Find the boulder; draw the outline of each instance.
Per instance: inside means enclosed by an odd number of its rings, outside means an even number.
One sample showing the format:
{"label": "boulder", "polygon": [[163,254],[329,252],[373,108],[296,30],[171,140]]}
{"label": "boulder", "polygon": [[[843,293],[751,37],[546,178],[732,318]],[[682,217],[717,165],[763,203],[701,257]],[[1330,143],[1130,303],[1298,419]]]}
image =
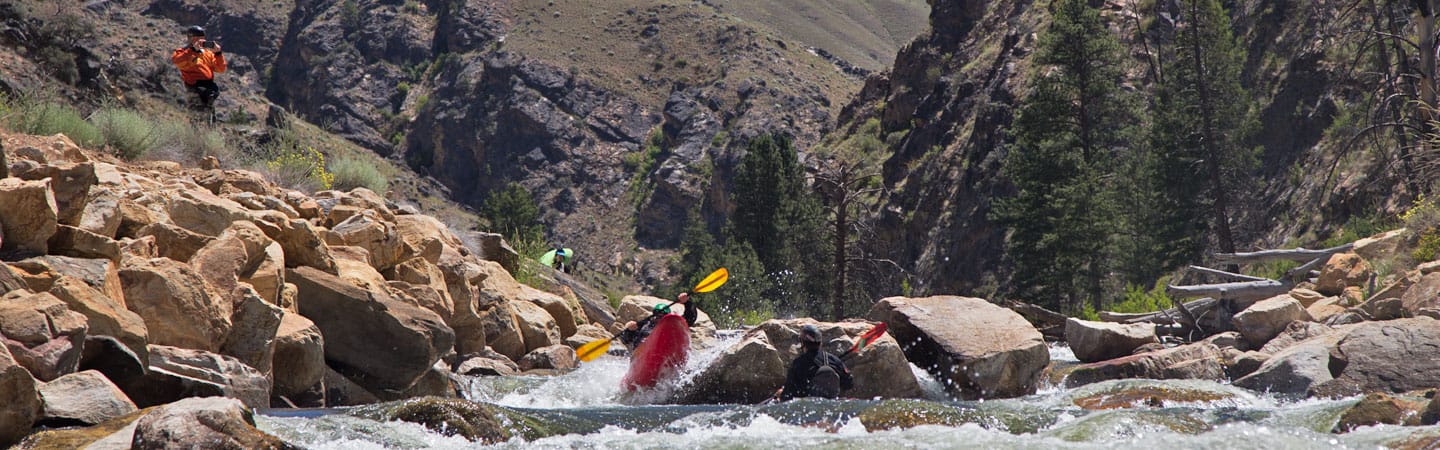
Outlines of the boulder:
{"label": "boulder", "polygon": [[1258,370],[1264,363],[1270,359],[1270,354],[1254,351],[1246,351],[1232,358],[1227,358],[1228,362],[1226,366],[1226,375],[1232,379],[1237,379],[1245,376]]}
{"label": "boulder", "polygon": [[278,188],[272,183],[266,180],[264,176],[256,172],[243,170],[207,170],[194,177],[196,183],[216,195],[228,195],[242,193],[253,195],[267,195],[277,192]]}
{"label": "boulder", "polygon": [[168,215],[165,211],[164,205],[157,202],[147,202],[148,197],[135,198],[121,197],[118,202],[118,212],[120,216],[120,223],[115,235],[116,238],[133,238],[142,237],[141,232],[145,227],[158,223],[165,223],[169,221]]}
{"label": "boulder", "polygon": [[33,254],[46,254],[48,250],[48,242],[56,230],[59,223],[56,200],[51,190],[51,180],[25,181],[18,178],[0,178],[0,234],[5,238],[0,243],[0,252],[10,251]]}
{"label": "boulder", "polygon": [[281,245],[284,256],[284,263],[287,268],[306,266],[315,268],[330,273],[336,273],[335,259],[325,241],[321,238],[319,230],[306,220],[292,219],[276,224],[265,222],[256,223],[270,238]]}
{"label": "boulder", "polygon": [[521,370],[517,364],[501,354],[487,348],[483,352],[465,355],[460,358],[453,371],[458,374],[470,376],[506,376],[518,374]]}
{"label": "boulder", "polygon": [[233,326],[220,347],[222,354],[233,356],[263,374],[270,375],[276,338],[284,313],[283,309],[264,300],[248,286],[241,285],[235,289],[237,299],[232,317]]}
{"label": "boulder", "polygon": [[559,335],[562,339],[567,338],[575,334],[577,329],[576,314],[569,303],[564,299],[558,296],[553,295],[547,296],[538,295],[530,298],[530,302],[544,309],[555,321],[559,330]]}
{"label": "boulder", "polygon": [[65,375],[40,386],[39,391],[44,403],[43,417],[39,423],[50,426],[95,425],[110,419],[132,413],[138,410],[135,404],[114,384],[98,371],[84,371]]}
{"label": "boulder", "polygon": [[1049,362],[1049,352],[1041,334],[1024,318],[1010,310],[992,304],[982,299],[951,296],[936,296],[925,298],[890,297],[879,301],[868,313],[869,320],[884,321],[889,325],[889,332],[902,346],[908,359],[925,369],[943,383],[951,393],[966,399],[1017,397],[1034,393],[1041,373]]}
{"label": "boulder", "polygon": [[272,242],[263,249],[260,261],[249,272],[240,274],[239,281],[250,285],[262,299],[278,306],[284,306],[281,296],[284,284],[285,262],[283,248],[277,243]]}
{"label": "boulder", "polygon": [[1330,348],[1345,334],[1337,332],[1312,338],[1288,347],[1273,355],[1253,372],[1233,381],[1235,386],[1258,391],[1280,394],[1305,394],[1311,387],[1333,379],[1330,367]]}
{"label": "boulder", "polygon": [[1355,241],[1352,251],[1366,260],[1377,261],[1395,255],[1398,249],[1405,243],[1405,228],[1385,232]]}
{"label": "boulder", "polygon": [[120,270],[120,277],[128,308],[144,319],[149,332],[150,343],[217,352],[232,327],[233,305],[210,291],[204,279],[190,266],[167,258],[154,259],[127,261],[127,265]]}
{"label": "boulder", "polygon": [[417,285],[402,281],[390,281],[386,284],[391,293],[396,299],[435,313],[448,324],[453,320],[453,304],[445,291],[437,291],[434,287],[427,285]]}
{"label": "boulder", "polygon": [[1258,348],[1282,332],[1289,323],[1298,320],[1311,321],[1310,317],[1299,301],[1290,298],[1286,293],[1278,296],[1259,301],[1234,316],[1234,323],[1239,332],[1243,335],[1252,348]]}
{"label": "boulder", "polygon": [[102,292],[74,277],[61,276],[53,283],[49,293],[65,303],[70,310],[80,313],[86,317],[88,328],[88,335],[98,335],[111,336],[117,339],[143,359],[148,358],[147,348],[149,341],[149,333],[142,317],[128,309],[122,304],[108,297]]}
{"label": "boulder", "polygon": [[[1433,308],[1440,307],[1440,271],[1422,276],[1417,283],[1405,290],[1400,297],[1402,309],[1411,313],[1427,308]],[[1371,298],[1382,298],[1378,296]]]}
{"label": "boulder", "polygon": [[299,449],[279,439],[256,429],[252,411],[240,402],[230,398],[209,397],[205,398],[189,398],[160,407],[137,420],[131,445],[134,450],[189,448],[240,449]]}
{"label": "boulder", "polygon": [[325,406],[332,407],[352,406],[376,403],[381,401],[377,396],[355,382],[327,366],[322,381],[324,388],[323,399]]}
{"label": "boulder", "polygon": [[336,370],[353,377],[358,383],[372,389],[404,390],[409,387],[446,353],[453,349],[455,334],[435,313],[394,300],[383,291],[364,291],[335,276],[312,267],[301,267],[287,271],[286,278],[299,286],[299,312],[315,323],[325,338],[325,358]]}
{"label": "boulder", "polygon": [[1105,322],[1096,322],[1070,318],[1066,321],[1065,338],[1076,357],[1083,362],[1096,362],[1133,354],[1135,349],[1143,345],[1159,342],[1153,323],[1124,324]]}
{"label": "boulder", "polygon": [[86,162],[77,164],[57,164],[43,165],[31,170],[16,171],[15,176],[28,181],[42,182],[48,179],[56,207],[58,223],[74,226],[78,223],[91,187],[96,184],[97,180],[94,164]]}
{"label": "boulder", "polygon": [[535,304],[527,302],[512,302],[511,306],[514,310],[517,324],[520,329],[525,346],[526,353],[542,348],[556,345],[562,342],[560,332],[555,320],[545,309]]}
{"label": "boulder", "polygon": [[578,368],[579,361],[573,348],[562,345],[553,345],[533,350],[525,355],[517,364],[518,368],[522,371],[528,371],[534,369],[570,370]]}
{"label": "boulder", "polygon": [[1137,378],[1160,379],[1194,379],[1219,380],[1225,379],[1225,372],[1221,362],[1223,355],[1220,349],[1211,343],[1202,342],[1136,355],[1127,356],[1100,362],[1079,365],[1072,370],[1065,380],[1066,387],[1074,387],[1107,380]]}
{"label": "boulder", "polygon": [[1311,394],[1334,397],[1354,395],[1365,392],[1402,392],[1440,387],[1440,360],[1434,357],[1435,348],[1440,348],[1440,321],[1427,317],[1379,322],[1367,322],[1348,328],[1328,353],[1329,359],[1328,365],[1335,378],[1312,387]]}
{"label": "boulder", "polygon": [[[783,385],[790,366],[801,351],[799,329],[806,324],[815,325],[821,330],[822,338],[833,345],[827,344],[824,351],[839,355],[849,349],[855,338],[872,328],[873,324],[862,322],[823,323],[808,319],[769,320],[752,329],[737,343],[722,351],[716,361],[706,366],[681,393],[679,402],[686,403],[756,403],[768,398]],[[886,334],[857,354],[846,356],[844,360],[854,379],[853,389],[842,393],[848,397],[861,398],[882,397],[886,398],[921,397],[923,393],[900,346],[891,335]]]}
{"label": "boulder", "polygon": [[67,225],[58,225],[56,230],[48,242],[49,252],[55,254],[83,258],[103,258],[119,263],[121,258],[121,248],[118,242],[108,237],[75,227]]}
{"label": "boulder", "polygon": [[12,264],[26,282],[30,289],[38,292],[50,290],[56,280],[63,276],[73,277],[81,280],[86,284],[101,291],[105,296],[122,304],[126,304],[123,288],[118,271],[119,265],[107,259],[91,259],[52,255],[30,258]]}
{"label": "boulder", "polygon": [[405,252],[404,243],[392,224],[385,222],[376,212],[367,210],[352,216],[330,228],[347,245],[365,248],[371,254],[371,262],[374,268],[381,271],[388,270],[398,263]]}
{"label": "boulder", "polygon": [[385,291],[388,283],[384,276],[369,263],[361,259],[355,259],[338,256],[347,253],[346,249],[352,249],[361,250],[363,256],[363,249],[355,247],[336,246],[336,253],[337,257],[335,261],[337,272],[340,278],[362,289],[369,291]]}
{"label": "boulder", "polygon": [[1412,314],[1406,310],[1403,299],[1393,298],[1374,298],[1354,308],[1364,312],[1369,320],[1385,321],[1407,317]]}
{"label": "boulder", "polygon": [[1316,284],[1316,291],[1326,295],[1338,295],[1348,286],[1363,286],[1374,273],[1368,262],[1355,253],[1338,253],[1332,255],[1322,269]]}
{"label": "boulder", "polygon": [[48,293],[33,293],[19,289],[0,297],[0,339],[16,362],[30,371],[37,379],[48,381],[77,370],[88,328],[85,316],[71,310],[59,299]]}
{"label": "boulder", "polygon": [[287,397],[297,397],[317,386],[322,381],[326,368],[324,357],[324,339],[318,327],[310,320],[296,313],[285,312],[277,332],[274,343],[273,366],[274,394]]}
{"label": "boulder", "polygon": [[456,333],[456,353],[463,354],[477,352],[487,347],[487,336],[484,322],[479,314],[490,306],[481,304],[480,290],[476,283],[482,282],[489,275],[478,263],[467,261],[452,249],[444,253],[444,257],[439,265],[445,279],[446,291],[453,303],[454,309],[448,324],[454,328]]}
{"label": "boulder", "polygon": [[36,421],[41,417],[43,404],[37,389],[37,382],[30,373],[15,360],[4,346],[0,346],[0,398],[6,399],[0,405],[0,446],[8,446],[17,442],[29,432]]}
{"label": "boulder", "polygon": [[216,293],[237,306],[241,299],[236,297],[240,279],[255,270],[265,258],[264,249],[273,243],[257,226],[247,221],[237,221],[195,253],[188,262]]}
{"label": "boulder", "polygon": [[1384,424],[1397,425],[1420,425],[1422,412],[1427,408],[1427,400],[1423,397],[1378,392],[1367,394],[1356,403],[1345,410],[1332,430],[1333,433],[1347,433],[1360,427]]}
{"label": "boulder", "polygon": [[217,236],[237,221],[251,220],[253,216],[250,211],[234,201],[213,194],[203,189],[194,189],[187,186],[165,191],[165,199],[166,210],[173,224],[205,236]]}
{"label": "boulder", "polygon": [[409,398],[426,397],[433,397],[454,398],[459,396],[457,385],[444,361],[439,361],[433,367],[424,374],[409,388],[401,392],[381,391],[377,393],[382,401],[400,400]]}
{"label": "boulder", "polygon": [[189,262],[192,256],[202,248],[209,244],[213,237],[194,232],[172,224],[160,222],[156,222],[145,226],[138,231],[135,237],[154,237],[159,256],[182,262]]}
{"label": "boulder", "polygon": [[1208,342],[1215,345],[1222,350],[1229,348],[1237,349],[1243,351],[1249,349],[1248,345],[1244,340],[1240,333],[1235,331],[1227,331],[1212,335],[1204,339],[1203,342]]}
{"label": "boulder", "polygon": [[483,444],[497,444],[505,442],[510,439],[511,433],[504,425],[512,420],[495,411],[494,407],[459,399],[449,399],[428,397],[406,400],[358,409],[355,414],[375,420],[384,422],[401,421],[419,424],[435,432],[450,436],[459,436],[471,441]]}
{"label": "boulder", "polygon": [[434,217],[425,215],[402,215],[395,218],[395,230],[405,245],[405,254],[409,257],[421,257],[435,264],[439,263],[444,246],[457,247],[465,246],[461,240],[452,234],[444,223]]}
{"label": "boulder", "polygon": [[301,192],[291,190],[283,193],[280,198],[284,201],[298,213],[301,219],[310,220],[319,218],[322,212],[320,206],[315,200]]}
{"label": "boulder", "polygon": [[1309,308],[1315,303],[1323,299],[1328,298],[1324,295],[1311,289],[1297,288],[1291,290],[1289,293],[1290,297],[1300,302],[1304,307]]}
{"label": "boulder", "polygon": [[[517,360],[523,357],[528,352],[523,332],[511,302],[495,304],[480,312],[479,320],[483,335],[479,342],[513,360]],[[466,350],[477,343],[473,340],[467,345]],[[547,337],[548,333],[542,332]]]}
{"label": "boulder", "polygon": [[1331,333],[1335,329],[1321,323],[1297,321],[1289,324],[1281,334],[1272,339],[1259,349],[1260,353],[1275,354],[1288,347],[1311,338]]}
{"label": "boulder", "polygon": [[609,339],[614,336],[604,329],[597,325],[591,324],[587,324],[578,326],[575,333],[564,340],[564,344],[576,349],[586,344],[599,340]]}
{"label": "boulder", "polygon": [[426,287],[437,296],[431,304],[422,306],[437,313],[449,323],[454,313],[454,303],[449,294],[444,272],[437,265],[422,257],[414,257],[403,261],[394,266],[389,272],[385,273],[386,280],[399,281],[414,285]]}
{"label": "boulder", "polygon": [[249,192],[240,192],[226,195],[226,198],[232,200],[253,211],[275,211],[281,213],[288,219],[295,219],[301,217],[299,213],[287,203],[277,197],[266,195],[261,195]]}
{"label": "boulder", "polygon": [[159,345],[151,345],[150,350],[149,370],[145,376],[120,383],[120,388],[141,408],[174,402],[189,397],[222,396],[238,399],[251,407],[268,407],[272,383],[265,375],[231,357],[210,352]]}
{"label": "boulder", "polygon": [[1346,307],[1339,304],[1340,297],[1327,297],[1315,302],[1306,308],[1307,313],[1316,321],[1323,323],[1335,316],[1346,311]]}

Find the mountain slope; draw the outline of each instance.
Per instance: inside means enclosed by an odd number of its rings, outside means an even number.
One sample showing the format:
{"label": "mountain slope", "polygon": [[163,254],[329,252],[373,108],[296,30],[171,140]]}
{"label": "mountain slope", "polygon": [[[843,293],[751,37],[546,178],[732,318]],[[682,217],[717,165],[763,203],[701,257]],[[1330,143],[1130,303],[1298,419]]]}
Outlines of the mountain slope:
{"label": "mountain slope", "polygon": [[705,0],[720,11],[738,16],[749,22],[763,25],[777,34],[824,50],[844,61],[869,71],[881,71],[890,66],[898,49],[926,30],[928,9],[927,2],[916,0],[812,0],[779,2],[764,0]]}

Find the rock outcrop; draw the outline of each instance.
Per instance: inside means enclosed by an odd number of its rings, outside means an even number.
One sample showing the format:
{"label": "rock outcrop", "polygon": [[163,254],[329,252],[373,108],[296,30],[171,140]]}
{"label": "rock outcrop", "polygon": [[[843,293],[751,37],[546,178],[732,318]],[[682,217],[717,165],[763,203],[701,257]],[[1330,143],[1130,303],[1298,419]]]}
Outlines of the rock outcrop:
{"label": "rock outcrop", "polygon": [[273,449],[289,450],[298,448],[255,428],[253,413],[236,399],[207,397],[185,399],[160,407],[140,418],[135,425],[131,448],[138,450],[189,448]]}
{"label": "rock outcrop", "polygon": [[1165,379],[1198,379],[1221,380],[1225,379],[1225,370],[1221,363],[1222,354],[1219,348],[1208,342],[1199,342],[1193,344],[1128,356],[1105,361],[1081,365],[1074,368],[1065,379],[1065,385],[1072,387],[1108,380],[1134,378]]}
{"label": "rock outcrop", "polygon": [[1155,332],[1154,324],[1145,323],[1137,324],[1125,324],[1087,321],[1071,318],[1066,321],[1065,339],[1078,359],[1083,362],[1095,362],[1130,355],[1140,346],[1159,342]]}
{"label": "rock outcrop", "polygon": [[137,411],[136,405],[114,384],[98,371],[83,371],[66,375],[41,385],[38,389],[44,404],[44,411],[41,423],[52,426],[85,425],[93,425]]}
{"label": "rock outcrop", "polygon": [[907,358],[943,382],[952,394],[967,399],[1016,397],[1034,393],[1042,370],[1049,364],[1049,353],[1040,333],[1020,315],[981,299],[949,296],[922,298],[889,297],[875,304],[867,316],[871,320],[887,322],[890,333],[901,343]]}

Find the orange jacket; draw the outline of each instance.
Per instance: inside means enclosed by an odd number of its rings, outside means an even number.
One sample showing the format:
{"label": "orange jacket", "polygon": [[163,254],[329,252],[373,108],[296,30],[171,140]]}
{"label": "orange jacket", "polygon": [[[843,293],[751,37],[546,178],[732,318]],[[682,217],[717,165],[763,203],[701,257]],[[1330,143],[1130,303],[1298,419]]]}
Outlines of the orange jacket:
{"label": "orange jacket", "polygon": [[212,80],[215,73],[220,73],[226,71],[227,65],[222,53],[217,53],[208,49],[197,51],[187,46],[175,50],[172,55],[172,61],[180,71],[185,84],[190,85],[202,80]]}

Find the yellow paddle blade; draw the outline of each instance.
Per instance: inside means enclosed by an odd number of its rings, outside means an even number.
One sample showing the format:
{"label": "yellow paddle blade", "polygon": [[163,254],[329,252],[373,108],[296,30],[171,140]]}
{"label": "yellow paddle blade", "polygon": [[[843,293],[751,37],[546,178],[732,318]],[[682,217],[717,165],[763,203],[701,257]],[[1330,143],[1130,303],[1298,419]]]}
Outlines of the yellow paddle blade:
{"label": "yellow paddle blade", "polygon": [[697,284],[692,292],[700,293],[709,292],[714,290],[724,284],[729,279],[728,270],[722,267],[713,272]]}
{"label": "yellow paddle blade", "polygon": [[592,361],[608,351],[609,344],[613,338],[594,341],[583,345],[576,350],[576,354],[579,360],[585,362]]}

